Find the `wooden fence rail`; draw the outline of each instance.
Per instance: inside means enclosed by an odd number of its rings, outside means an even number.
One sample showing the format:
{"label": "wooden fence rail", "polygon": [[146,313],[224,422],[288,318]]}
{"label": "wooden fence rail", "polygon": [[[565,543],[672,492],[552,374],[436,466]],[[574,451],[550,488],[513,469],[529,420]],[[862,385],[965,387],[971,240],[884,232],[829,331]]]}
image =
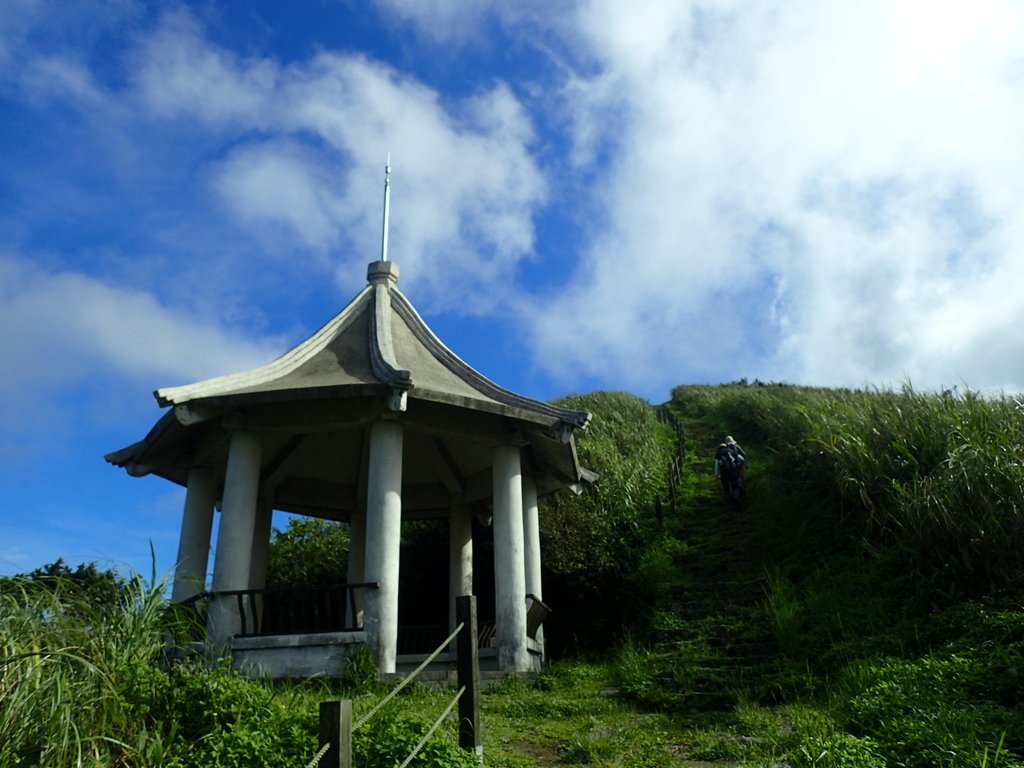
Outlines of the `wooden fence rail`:
{"label": "wooden fence rail", "polygon": [[[672,427],[676,436],[675,454],[670,462],[668,473],[668,487],[670,508],[673,514],[677,512],[678,486],[682,478],[684,460],[686,436],[684,427],[675,414],[665,407],[657,409],[658,418]],[[660,524],[660,500],[657,508]]]}
{"label": "wooden fence rail", "polygon": [[[480,717],[480,676],[479,669],[477,611],[475,596],[456,597],[456,620],[462,626],[456,637],[457,670],[459,734],[459,746],[472,751],[482,759],[483,752]],[[319,752],[307,768],[352,768],[352,731],[370,718],[365,714],[358,724],[353,724],[351,700],[320,702]],[[399,683],[395,690],[406,685],[421,671],[422,667]],[[434,652],[440,653],[449,640]],[[439,720],[447,716],[451,704]]]}

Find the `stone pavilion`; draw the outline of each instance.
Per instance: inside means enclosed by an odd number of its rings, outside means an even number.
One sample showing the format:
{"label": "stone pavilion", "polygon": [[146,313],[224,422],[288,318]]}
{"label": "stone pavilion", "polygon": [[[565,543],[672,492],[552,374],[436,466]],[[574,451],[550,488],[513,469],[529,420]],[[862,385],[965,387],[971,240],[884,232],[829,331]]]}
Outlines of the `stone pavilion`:
{"label": "stone pavilion", "polygon": [[[538,497],[562,489],[577,491],[596,478],[578,462],[573,433],[586,427],[590,414],[553,406],[503,389],[468,366],[437,338],[398,288],[398,265],[383,259],[369,264],[366,285],[344,309],[308,339],[266,366],[186,385],[156,390],[156,400],[167,410],[142,440],[105,457],[134,476],[154,474],[186,488],[172,600],[203,606],[210,643],[272,676],[320,674],[341,670],[346,650],[365,643],[386,674],[401,664],[399,613],[399,548],[402,520],[447,519],[451,546],[437,556],[449,560],[448,605],[459,595],[472,593],[472,519],[488,521],[493,530],[495,616],[481,647],[499,671],[536,671],[543,661],[543,635],[537,625],[547,609],[542,600]],[[348,574],[338,574],[338,586],[324,594],[265,589],[272,510],[346,522],[351,528]],[[210,585],[205,584],[216,510],[220,510]],[[437,624],[450,626],[450,616],[438,616]]]}

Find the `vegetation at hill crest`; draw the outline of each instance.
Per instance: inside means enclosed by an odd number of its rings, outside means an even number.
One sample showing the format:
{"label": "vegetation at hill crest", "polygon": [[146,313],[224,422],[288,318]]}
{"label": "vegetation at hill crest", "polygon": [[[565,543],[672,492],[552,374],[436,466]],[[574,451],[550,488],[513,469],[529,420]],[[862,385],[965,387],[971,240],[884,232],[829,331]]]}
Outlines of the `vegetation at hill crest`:
{"label": "vegetation at hill crest", "polygon": [[[1019,400],[965,392],[855,391],[738,382],[728,386],[677,386],[670,401],[657,407],[623,392],[566,397],[560,404],[594,412],[593,424],[577,445],[583,464],[601,474],[597,487],[581,496],[543,500],[545,599],[556,610],[545,625],[549,651],[557,658],[533,685],[512,677],[483,696],[486,766],[757,766],[822,767],[1024,766],[1024,416]],[[364,712],[382,696],[379,687],[354,665],[350,679],[282,687],[241,679],[229,670],[167,660],[163,642],[168,632],[189,633],[164,608],[162,585],[57,563],[20,578],[0,580],[0,765],[191,766],[305,765],[316,747],[316,701],[348,694]],[[359,767],[384,765],[428,728],[424,717],[447,695],[413,686],[356,745]],[[316,551],[343,564],[346,530],[307,521],[275,534],[272,557],[277,579],[317,582]],[[738,508],[724,500],[711,470],[715,448],[725,434],[736,436],[748,455],[746,497]],[[467,765],[441,729],[422,765]],[[668,468],[680,445],[664,416],[672,414],[685,432],[679,480],[669,489]],[[437,550],[436,529],[412,526],[409,546]]]}

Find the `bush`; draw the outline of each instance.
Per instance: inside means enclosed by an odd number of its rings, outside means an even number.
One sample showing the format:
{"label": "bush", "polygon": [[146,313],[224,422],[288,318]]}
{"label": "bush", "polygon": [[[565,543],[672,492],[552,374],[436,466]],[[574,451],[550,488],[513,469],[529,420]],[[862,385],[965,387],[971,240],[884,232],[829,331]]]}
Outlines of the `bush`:
{"label": "bush", "polygon": [[[860,732],[869,733],[892,762],[912,768],[958,767],[979,765],[983,754],[995,751],[1009,733],[1020,734],[1024,725],[1022,713],[1002,707],[978,695],[975,687],[979,678],[992,679],[983,659],[971,659],[951,654],[936,653],[916,660],[884,658],[855,663],[848,670],[844,679],[850,695],[844,706],[851,727]],[[1020,764],[1016,757],[1006,751],[1003,764]]]}
{"label": "bush", "polygon": [[639,618],[631,612],[640,600],[630,591],[636,582],[630,579],[647,552],[661,540],[654,502],[664,494],[674,444],[668,427],[658,421],[655,409],[644,400],[624,393],[600,392],[585,396],[573,396],[557,401],[563,407],[590,411],[594,418],[586,433],[578,437],[577,446],[581,463],[600,475],[596,485],[578,496],[563,493],[544,498],[540,517],[546,599],[556,610],[544,626],[550,649],[571,645],[605,649],[619,636],[626,621]]}
{"label": "bush", "polygon": [[[355,733],[353,739],[353,764],[365,768],[391,768],[402,763],[411,753],[429,729],[430,724],[406,714],[391,714],[384,712],[370,724]],[[475,754],[461,748],[447,736],[435,734],[425,745],[410,765],[414,768],[480,768],[480,762]]]}
{"label": "bush", "polygon": [[346,580],[350,539],[348,525],[318,518],[292,517],[285,530],[273,529],[268,553],[267,586],[330,585],[342,583]]}

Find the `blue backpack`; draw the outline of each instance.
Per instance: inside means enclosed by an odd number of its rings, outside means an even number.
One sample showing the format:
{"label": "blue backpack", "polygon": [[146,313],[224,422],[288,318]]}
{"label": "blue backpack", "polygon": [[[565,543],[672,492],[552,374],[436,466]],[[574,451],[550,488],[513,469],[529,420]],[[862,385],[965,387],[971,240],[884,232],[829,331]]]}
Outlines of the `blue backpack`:
{"label": "blue backpack", "polygon": [[731,472],[738,467],[737,456],[731,448],[727,446],[725,451],[721,453],[718,460],[721,471]]}

